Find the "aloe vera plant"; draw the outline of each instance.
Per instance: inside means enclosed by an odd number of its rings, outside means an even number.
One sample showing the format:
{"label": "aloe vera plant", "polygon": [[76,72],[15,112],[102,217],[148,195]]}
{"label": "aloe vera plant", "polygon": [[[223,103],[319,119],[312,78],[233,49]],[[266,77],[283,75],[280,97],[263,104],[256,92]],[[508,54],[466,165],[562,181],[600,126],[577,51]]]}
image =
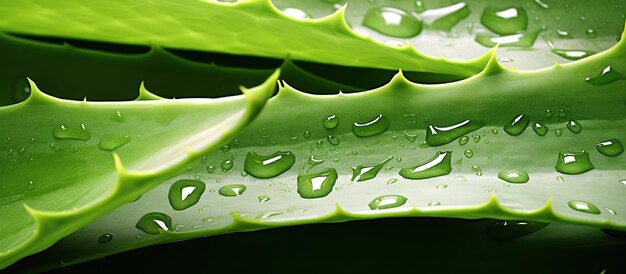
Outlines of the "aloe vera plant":
{"label": "aloe vera plant", "polygon": [[[142,56],[127,57],[77,50],[70,46],[46,46],[7,36],[2,40],[8,49],[29,48],[52,60],[56,55],[102,62],[112,68],[130,65],[148,72],[127,78],[157,76],[148,62],[162,57],[190,73],[205,70],[219,82],[224,75],[268,80],[244,96],[203,101],[189,100],[162,100],[104,103],[59,100],[45,95],[32,83],[29,97],[24,102],[5,94],[1,115],[3,128],[7,129],[1,158],[8,183],[3,183],[3,209],[13,221],[4,225],[0,240],[2,268],[66,237],[39,257],[44,264],[61,260],[68,265],[150,245],[226,233],[313,223],[407,216],[477,219],[524,220],[519,230],[506,225],[494,226],[487,233],[495,238],[509,239],[539,231],[549,223],[568,223],[617,231],[626,230],[625,207],[621,200],[624,189],[623,145],[624,133],[626,50],[623,41],[605,51],[570,64],[558,65],[536,71],[520,72],[505,67],[497,58],[497,46],[471,62],[432,59],[408,46],[389,46],[355,34],[346,24],[345,7],[321,20],[287,18],[266,0],[229,3],[171,1],[138,4],[129,10],[120,2],[82,4],[50,1],[5,2],[0,28],[15,34],[87,39],[147,46],[151,43],[165,47],[273,57],[340,65],[401,70],[385,86],[356,94],[318,95],[304,94],[291,86],[290,78],[306,87],[355,90],[359,88],[310,73],[287,60],[281,67],[296,76],[282,75],[278,92],[261,111],[279,75],[269,69],[239,70],[184,61],[155,47]],[[413,72],[446,74],[469,79],[437,85],[415,84],[404,77]],[[231,23],[224,33],[201,27],[230,17],[245,18]],[[376,26],[376,17],[366,12],[362,24],[385,34],[387,26]],[[481,2],[483,25],[489,28],[489,15],[511,9],[488,9]],[[23,73],[54,74],[54,69],[22,67]],[[66,94],[59,85],[59,93],[70,98],[92,97],[79,89]],[[72,25],[96,21],[104,23],[97,28],[68,28]],[[63,172],[66,165],[78,165],[85,175]],[[179,20],[157,30],[149,24],[165,22],[165,17]],[[535,30],[514,22],[512,34]],[[61,19],[51,29],[39,15]],[[257,43],[275,39],[282,47],[268,48]],[[243,43],[228,35],[245,30],[255,35],[242,35]],[[142,88],[139,99],[161,99]],[[492,37],[511,35],[507,29],[493,29]],[[128,25],[107,25],[108,20],[128,20]],[[447,28],[436,20],[428,23],[432,29]],[[362,59],[344,48],[361,48]],[[129,91],[122,90],[111,98],[128,98]],[[545,2],[535,1],[536,9],[545,9]],[[289,30],[286,40],[276,33]],[[29,9],[28,16],[11,16]],[[403,16],[401,10],[382,10]],[[132,25],[131,17],[145,24]],[[386,32],[400,37],[406,32]],[[305,32],[299,40],[292,35]]]}

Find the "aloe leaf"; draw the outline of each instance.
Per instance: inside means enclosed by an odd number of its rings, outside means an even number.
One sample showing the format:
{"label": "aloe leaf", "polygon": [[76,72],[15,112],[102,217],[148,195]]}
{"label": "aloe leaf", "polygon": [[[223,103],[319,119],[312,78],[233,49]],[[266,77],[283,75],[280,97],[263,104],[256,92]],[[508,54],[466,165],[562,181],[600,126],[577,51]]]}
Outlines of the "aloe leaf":
{"label": "aloe leaf", "polygon": [[[41,251],[68,234],[114,209],[137,198],[142,194],[177,173],[200,155],[216,149],[254,119],[274,90],[278,70],[263,85],[250,89],[241,88],[245,95],[220,99],[146,100],[131,102],[86,102],[62,100],[44,94],[31,82],[30,95],[24,102],[0,108],[0,124],[3,129],[0,162],[3,177],[0,212],[12,221],[0,224],[0,269],[5,267],[25,256]],[[144,98],[148,93],[144,90]]]}
{"label": "aloe leaf", "polygon": [[[501,67],[492,49],[490,62],[479,75],[455,83],[435,85],[412,84],[400,73],[386,86],[368,92],[327,96],[303,94],[285,84],[256,120],[223,149],[205,156],[176,177],[150,191],[137,201],[122,207],[64,239],[49,252],[67,264],[71,264],[145,246],[211,235],[284,226],[388,217],[411,216],[527,220],[539,222],[563,222],[626,231],[625,207],[620,199],[624,186],[623,153],[610,158],[595,149],[598,144],[611,139],[625,140],[623,111],[626,106],[625,82],[621,72],[626,71],[626,47],[623,41],[609,50],[586,59],[537,71],[517,72]],[[185,210],[174,210],[167,199],[172,183],[189,179],[199,180],[206,185],[206,193]],[[148,212],[159,212],[171,218],[174,229],[151,235],[136,228],[138,220]],[[285,173],[283,162],[278,170],[271,163],[283,160],[275,157],[288,151],[295,156],[295,161]],[[260,154],[260,162],[269,161],[266,167],[244,168],[249,152]],[[377,174],[364,176],[367,180],[354,179],[354,170],[382,165]],[[278,174],[271,178],[255,175],[254,168],[267,168]],[[447,141],[429,142],[425,138],[434,131],[447,137]],[[529,128],[539,123],[550,130],[544,136]],[[96,240],[104,234],[111,234],[112,240],[103,244]],[[515,173],[530,176],[527,182],[512,179]],[[573,162],[573,171],[557,165]],[[224,195],[223,188],[234,190],[234,195]],[[402,175],[405,168],[411,171],[409,175]],[[573,125],[582,125],[581,132]]]}

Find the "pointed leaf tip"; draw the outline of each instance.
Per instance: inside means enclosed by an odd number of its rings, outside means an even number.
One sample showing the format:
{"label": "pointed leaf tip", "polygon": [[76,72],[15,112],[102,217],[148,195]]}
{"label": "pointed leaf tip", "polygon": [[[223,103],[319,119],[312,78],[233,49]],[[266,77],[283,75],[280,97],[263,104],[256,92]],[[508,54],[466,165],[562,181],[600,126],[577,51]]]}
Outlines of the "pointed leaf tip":
{"label": "pointed leaf tip", "polygon": [[481,75],[486,75],[498,73],[506,71],[506,67],[505,69],[499,62],[497,58],[497,49],[499,48],[499,44],[497,44],[485,54],[489,58],[483,70],[480,74]]}
{"label": "pointed leaf tip", "polygon": [[162,100],[166,99],[166,98],[159,96],[147,90],[146,86],[145,88],[145,83],[143,80],[140,85],[139,92],[139,94],[135,101],[146,100]]}

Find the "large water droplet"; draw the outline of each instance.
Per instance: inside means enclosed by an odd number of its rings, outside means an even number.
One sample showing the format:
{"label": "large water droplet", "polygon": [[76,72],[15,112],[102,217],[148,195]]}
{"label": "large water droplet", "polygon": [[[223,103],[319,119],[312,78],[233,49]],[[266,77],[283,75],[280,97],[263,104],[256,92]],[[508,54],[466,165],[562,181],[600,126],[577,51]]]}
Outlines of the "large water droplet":
{"label": "large water droplet", "polygon": [[525,221],[499,221],[494,224],[486,228],[485,231],[488,236],[496,240],[510,240],[534,233],[544,228],[548,223],[533,222]]}
{"label": "large water droplet", "polygon": [[384,209],[395,208],[403,205],[406,203],[407,199],[406,197],[399,195],[384,195],[376,198],[369,203],[369,205],[370,209],[375,210],[380,210]]}
{"label": "large water droplet", "polygon": [[540,32],[541,31],[531,31],[523,33],[516,34],[504,36],[495,36],[488,34],[479,34],[475,36],[475,41],[482,45],[486,47],[493,47],[499,44],[500,46],[505,47],[529,47],[533,46]]}
{"label": "large water droplet", "polygon": [[435,9],[430,9],[423,12],[419,14],[421,19],[432,28],[438,30],[449,31],[459,22],[470,15],[470,11],[467,4],[463,2],[459,2],[448,6]]}
{"label": "large water droplet", "polygon": [[480,129],[484,124],[480,122],[466,120],[459,123],[449,126],[445,127],[441,127],[430,124],[426,130],[426,142],[431,146],[437,146],[447,144],[460,137],[470,132]]}
{"label": "large water droplet", "polygon": [[574,120],[572,120],[567,123],[567,128],[572,132],[576,134],[580,133],[582,130],[582,125],[576,121]]}
{"label": "large water droplet", "polygon": [[535,122],[532,127],[533,131],[538,135],[541,136],[545,136],[549,130],[547,126],[541,122]]}
{"label": "large water droplet", "polygon": [[196,180],[192,180],[186,179],[177,181],[171,185],[168,196],[169,202],[173,209],[178,210],[183,210],[189,208],[197,203],[204,192],[206,186],[203,182]]}
{"label": "large water droplet", "polygon": [[480,19],[483,25],[492,31],[500,35],[508,35],[515,34],[521,31],[526,30],[528,23],[527,15],[524,9],[520,7],[509,7],[505,8],[491,7],[486,7],[483,12]]}
{"label": "large water droplet", "polygon": [[75,126],[67,126],[62,124],[53,129],[53,137],[57,139],[71,139],[76,140],[87,141],[91,139],[91,133],[87,130],[85,125],[83,123],[79,126],[73,127]]}
{"label": "large water droplet", "polygon": [[584,80],[588,83],[597,86],[608,84],[619,80],[623,80],[626,79],[626,77],[617,71],[612,68],[611,66],[606,66],[599,75],[591,77],[588,77]]}
{"label": "large water droplet", "polygon": [[98,239],[98,243],[103,244],[110,242],[113,238],[114,237],[110,234],[101,234]]}
{"label": "large water droplet", "polygon": [[381,114],[379,114],[372,120],[368,122],[362,123],[355,122],[352,126],[352,131],[356,136],[363,137],[372,136],[377,135],[384,132],[388,129],[390,125],[390,121],[386,117]]}
{"label": "large water droplet", "polygon": [[422,29],[422,21],[401,9],[386,7],[378,7],[368,11],[364,17],[362,25],[385,35],[394,37],[407,38],[413,37],[419,34]]}
{"label": "large water droplet", "polygon": [[306,199],[321,198],[327,196],[332,190],[338,177],[336,170],[334,168],[330,168],[319,173],[309,174],[302,174],[298,176],[297,181],[297,191],[301,197]]}
{"label": "large water droplet", "polygon": [[526,116],[522,114],[517,116],[504,126],[504,131],[507,133],[512,136],[517,136],[521,134],[527,127],[529,123],[529,118]]}
{"label": "large water droplet", "polygon": [[595,168],[590,161],[588,152],[583,151],[581,152],[565,152],[559,153],[556,166],[556,170],[561,173],[573,175],[578,174],[584,173]]}
{"label": "large water droplet", "polygon": [[591,214],[595,214],[597,215],[601,213],[601,211],[593,204],[588,202],[582,201],[572,200],[574,201],[570,201],[567,203],[569,207],[577,211],[578,211]]}
{"label": "large water droplet", "polygon": [[350,180],[358,182],[365,181],[372,179],[377,176],[378,172],[384,167],[386,163],[390,161],[393,157],[390,156],[378,164],[365,166],[361,165],[352,168],[353,174],[352,179]]}
{"label": "large water droplet", "polygon": [[400,170],[399,174],[403,177],[407,179],[414,179],[412,180],[432,178],[439,176],[448,175],[451,171],[451,163],[452,151],[447,151],[445,152],[439,152],[433,157],[425,163],[415,166],[404,168]]}
{"label": "large water droplet", "polygon": [[497,177],[507,182],[512,183],[518,184],[527,183],[529,180],[529,176],[527,172],[520,170],[514,170],[510,171],[506,171],[500,172]]}
{"label": "large water droplet", "polygon": [[257,178],[262,178],[262,179],[275,177],[289,170],[295,164],[295,155],[288,151],[278,151],[269,155],[259,155],[253,152],[247,154],[244,165],[244,170],[249,174]]}
{"label": "large water droplet", "polygon": [[112,151],[130,142],[132,139],[130,136],[126,135],[124,136],[106,136],[101,138],[99,143],[98,146],[100,149],[108,151]]}
{"label": "large water droplet", "polygon": [[577,60],[585,58],[592,55],[596,53],[597,52],[586,50],[574,50],[556,49],[552,49],[552,52],[566,59],[573,60]]}
{"label": "large water droplet", "polygon": [[172,226],[172,222],[171,217],[163,213],[157,212],[151,212],[141,217],[136,224],[135,227],[139,229],[148,234],[155,235],[159,234],[161,230],[170,231]]}
{"label": "large water droplet", "polygon": [[620,155],[624,150],[622,143],[618,139],[614,138],[609,140],[598,142],[596,145],[597,150],[602,154],[609,157],[614,157]]}
{"label": "large water droplet", "polygon": [[246,191],[247,187],[243,185],[239,184],[229,184],[231,185],[226,185],[220,188],[218,191],[219,194],[226,197],[236,197],[240,196]]}

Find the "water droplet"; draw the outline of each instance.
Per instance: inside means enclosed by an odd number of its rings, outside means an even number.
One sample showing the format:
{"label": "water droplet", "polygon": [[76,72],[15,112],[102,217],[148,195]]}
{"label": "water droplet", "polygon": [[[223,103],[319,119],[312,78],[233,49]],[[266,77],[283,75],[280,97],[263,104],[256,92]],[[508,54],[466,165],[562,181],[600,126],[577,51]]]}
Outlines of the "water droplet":
{"label": "water droplet", "polygon": [[422,31],[422,21],[403,10],[389,7],[379,7],[369,10],[365,15],[362,24],[364,26],[374,30],[382,34],[389,36],[403,38],[408,38],[416,36]]}
{"label": "water droplet", "polygon": [[130,142],[132,139],[130,136],[126,135],[124,136],[106,136],[101,138],[99,143],[98,146],[100,149],[108,151],[112,151]]}
{"label": "water droplet", "polygon": [[615,70],[610,66],[606,66],[599,75],[585,78],[585,81],[590,84],[597,86],[608,84],[619,80],[623,80],[626,79],[626,77],[619,72]]}
{"label": "water droplet", "polygon": [[482,170],[478,165],[474,164],[472,166],[472,171],[475,172],[475,175],[480,176],[484,175],[483,174]]}
{"label": "water droplet", "polygon": [[549,5],[545,3],[541,0],[534,0],[534,3],[541,7],[541,8],[545,9],[549,9]]}
{"label": "water droplet", "polygon": [[311,137],[311,132],[307,130],[307,131],[304,132],[303,136],[307,139]]}
{"label": "water droplet", "polygon": [[435,206],[440,206],[441,204],[440,202],[436,201],[432,201],[430,202],[426,205],[430,207]]}
{"label": "water droplet", "polygon": [[384,195],[376,198],[369,203],[369,205],[370,209],[375,210],[380,210],[394,208],[404,205],[406,203],[407,199],[406,197],[399,195]]}
{"label": "water droplet", "polygon": [[469,137],[465,136],[464,136],[460,138],[459,141],[459,145],[463,146],[464,145],[468,143],[469,139]]}
{"label": "water droplet", "polygon": [[426,131],[426,142],[431,146],[437,146],[447,144],[460,137],[470,132],[477,130],[483,126],[484,124],[480,122],[466,120],[459,123],[450,126],[444,127],[440,127],[433,125],[429,125]]}
{"label": "water droplet", "polygon": [[264,219],[269,218],[275,216],[281,215],[284,213],[280,212],[267,212],[259,214],[254,218],[259,219]]}
{"label": "water droplet", "polygon": [[112,116],[111,119],[117,122],[121,122],[120,123],[125,121],[125,118],[120,111],[116,111]]}
{"label": "water droplet", "polygon": [[110,242],[113,238],[114,237],[110,234],[101,234],[98,239],[98,243],[103,244]]}
{"label": "water droplet", "polygon": [[186,179],[177,181],[171,185],[168,196],[169,202],[173,209],[180,211],[189,208],[197,203],[204,192],[206,187],[204,183],[197,180],[192,180]]}
{"label": "water droplet", "polygon": [[228,145],[223,145],[225,146],[221,147],[221,149],[223,152],[227,152],[230,151],[230,146]]}
{"label": "water droplet", "polygon": [[230,159],[225,159],[221,164],[221,169],[225,172],[229,170],[233,167],[233,161]]}
{"label": "water droplet", "polygon": [[397,182],[399,180],[395,178],[392,178],[388,180],[386,184],[389,185],[391,185]]}
{"label": "water droplet", "polygon": [[264,203],[270,200],[271,199],[270,197],[265,195],[260,195],[262,196],[258,196],[258,202],[260,203]]}
{"label": "water droplet", "polygon": [[286,8],[282,10],[283,13],[288,16],[293,18],[302,19],[309,18],[309,16],[305,11],[295,8]]}
{"label": "water droplet", "polygon": [[489,34],[479,34],[475,36],[475,41],[482,45],[486,47],[493,47],[499,44],[500,46],[505,47],[529,47],[533,46],[540,32],[539,30],[527,32],[504,36],[496,36]]}
{"label": "water droplet", "polygon": [[588,152],[584,151],[580,152],[565,152],[559,153],[556,166],[556,170],[561,173],[570,175],[581,174],[594,169],[594,167],[590,161]]}
{"label": "water droplet", "polygon": [[561,129],[557,129],[556,131],[555,129],[555,136],[558,137],[562,136],[562,131]]}
{"label": "water droplet", "polygon": [[381,114],[379,114],[372,120],[368,122],[362,123],[355,122],[352,126],[352,132],[357,136],[361,137],[365,137],[372,136],[380,134],[384,132],[388,129],[390,125],[390,121],[386,117]]}
{"label": "water droplet", "polygon": [[57,139],[72,139],[76,140],[87,141],[91,139],[91,134],[86,128],[84,124],[76,127],[70,126],[66,126],[62,124],[61,125],[53,129],[53,137]]}
{"label": "water droplet", "polygon": [[297,191],[302,198],[308,199],[321,198],[327,196],[332,190],[334,186],[338,176],[336,171],[333,167],[318,173],[310,174],[300,174],[297,179]]}
{"label": "water droplet", "polygon": [[481,138],[479,135],[472,135],[473,139],[474,142],[476,143],[480,142]]}
{"label": "water droplet", "polygon": [[517,136],[521,134],[527,127],[529,123],[530,122],[528,117],[522,114],[517,116],[512,120],[504,126],[504,131],[510,135],[513,136]]}
{"label": "water droplet", "polygon": [[278,151],[269,155],[260,155],[254,152],[249,152],[246,157],[244,165],[244,170],[251,175],[257,178],[261,178],[263,179],[275,177],[289,170],[295,164],[295,155],[288,151]]}
{"label": "water droplet", "polygon": [[415,180],[431,178],[439,176],[448,175],[451,171],[451,161],[452,153],[450,150],[445,152],[439,152],[429,160],[424,163],[414,166],[401,169],[399,173],[403,178]]}
{"label": "water droplet", "polygon": [[356,167],[352,167],[353,176],[352,177],[351,181],[354,181],[359,182],[366,181],[372,179],[377,176],[378,172],[384,167],[386,163],[390,161],[390,160],[394,157],[390,156],[378,164],[366,166],[360,165]]}
{"label": "water droplet", "polygon": [[316,148],[320,149],[323,145],[323,143],[320,139],[320,141],[317,141],[316,144]]}
{"label": "water droplet", "polygon": [[498,129],[493,129],[492,132],[492,134],[497,135],[499,133]]}
{"label": "water droplet", "polygon": [[553,116],[553,112],[552,114],[551,110],[547,109],[545,111],[545,117],[550,118]]}
{"label": "water droplet", "polygon": [[427,10],[419,14],[424,23],[428,24],[432,28],[438,30],[442,30],[448,32],[459,22],[465,18],[470,15],[470,11],[466,3],[461,2],[451,5],[439,8]]}
{"label": "water droplet", "polygon": [[328,130],[336,128],[336,127],[338,124],[338,120],[337,116],[333,114],[328,116],[323,120],[323,124],[324,128],[328,129]]}
{"label": "water droplet", "polygon": [[247,187],[243,185],[239,184],[229,184],[231,185],[226,185],[220,188],[218,191],[219,194],[226,197],[236,197],[240,196],[246,191]]}
{"label": "water droplet", "polygon": [[574,120],[572,120],[567,123],[567,128],[572,132],[576,134],[580,133],[582,130],[582,125],[576,121]]}
{"label": "water droplet", "polygon": [[136,224],[135,227],[139,229],[148,234],[155,235],[159,234],[161,230],[169,231],[171,229],[172,223],[171,217],[163,213],[157,212],[151,212],[141,217]]}
{"label": "water droplet", "polygon": [[617,215],[617,212],[614,210],[610,208],[605,208],[605,209],[609,214],[613,215]]}
{"label": "water droplet", "polygon": [[474,154],[472,150],[470,149],[468,149],[464,151],[464,155],[468,158],[472,158]]}
{"label": "water droplet", "polygon": [[14,149],[13,148],[9,148],[7,152],[8,155],[10,156],[14,154]]}
{"label": "water droplet", "polygon": [[510,171],[503,171],[498,174],[498,178],[499,178],[509,183],[520,184],[527,183],[529,180],[529,176],[527,172],[520,170],[514,170]]}
{"label": "water droplet", "polygon": [[407,139],[412,143],[414,143],[415,142],[417,138],[417,134],[416,133],[412,133],[405,131],[404,130],[404,135],[406,138]]}
{"label": "water droplet", "polygon": [[446,184],[440,184],[442,185],[438,185],[434,188],[439,189],[443,189],[448,188],[448,185]]}
{"label": "water droplet", "polygon": [[486,7],[483,11],[480,20],[483,25],[492,31],[500,35],[508,35],[515,34],[521,31],[526,30],[528,23],[527,15],[524,9],[520,7],[510,7],[506,8],[490,7]]}
{"label": "water droplet", "polygon": [[594,54],[596,54],[596,52],[587,50],[576,50],[556,49],[552,49],[552,52],[566,59],[573,60],[577,60],[585,58]]}
{"label": "water droplet", "polygon": [[623,153],[624,149],[622,143],[618,139],[614,138],[609,140],[598,142],[596,145],[597,150],[602,154],[609,157],[614,157],[619,155]]}
{"label": "water droplet", "polygon": [[[426,10],[426,8],[423,2],[419,0],[418,0],[414,2],[415,4],[415,11],[419,13],[420,13]],[[370,0],[370,2],[374,2],[376,0]]]}
{"label": "water droplet", "polygon": [[493,239],[498,240],[510,240],[534,233],[544,228],[548,223],[533,222],[525,221],[499,221],[492,225],[491,225],[485,229],[486,234]]}
{"label": "water droplet", "polygon": [[336,146],[340,144],[340,140],[338,138],[331,135],[328,135],[327,138],[328,141],[331,145]]}
{"label": "water droplet", "polygon": [[547,134],[548,130],[547,126],[541,122],[535,122],[532,127],[533,131],[538,135],[540,136],[544,136]]}
{"label": "water droplet", "polygon": [[211,165],[210,165],[206,167],[206,169],[208,173],[214,173],[215,171],[215,167]]}
{"label": "water droplet", "polygon": [[31,138],[29,141],[30,144],[35,144],[36,140],[35,138]]}
{"label": "water droplet", "polygon": [[601,213],[599,209],[593,204],[588,202],[582,201],[572,200],[574,201],[570,201],[567,203],[569,207],[577,211],[578,211],[591,214],[595,214],[597,215]]}
{"label": "water droplet", "polygon": [[596,38],[597,36],[597,32],[593,29],[590,28],[585,31],[586,36],[590,38]]}

